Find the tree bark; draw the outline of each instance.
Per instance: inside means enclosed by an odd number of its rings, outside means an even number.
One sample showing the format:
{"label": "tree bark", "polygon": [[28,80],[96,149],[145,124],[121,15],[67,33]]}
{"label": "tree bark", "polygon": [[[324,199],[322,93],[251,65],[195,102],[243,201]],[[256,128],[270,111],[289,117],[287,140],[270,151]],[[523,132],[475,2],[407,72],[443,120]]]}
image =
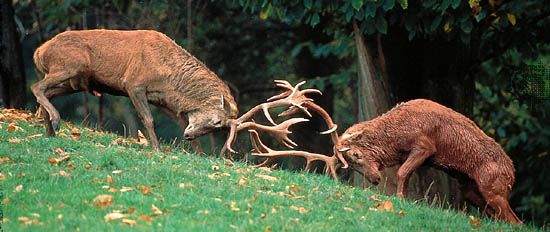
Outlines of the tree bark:
{"label": "tree bark", "polygon": [[378,49],[378,65],[375,65],[373,59],[374,55],[365,42],[364,38],[355,21],[353,24],[354,30],[354,34],[357,52],[358,62],[358,99],[359,107],[358,120],[361,121],[369,120],[387,111],[390,106],[390,95],[387,86],[387,73],[385,73],[385,63],[379,39],[375,40]]}
{"label": "tree bark", "polygon": [[11,0],[2,0],[0,4],[0,23],[1,27],[0,44],[0,87],[2,102],[5,107],[22,109],[25,107],[26,99],[25,92],[26,82],[23,64],[21,47],[18,34],[15,26],[14,15],[14,9]]}

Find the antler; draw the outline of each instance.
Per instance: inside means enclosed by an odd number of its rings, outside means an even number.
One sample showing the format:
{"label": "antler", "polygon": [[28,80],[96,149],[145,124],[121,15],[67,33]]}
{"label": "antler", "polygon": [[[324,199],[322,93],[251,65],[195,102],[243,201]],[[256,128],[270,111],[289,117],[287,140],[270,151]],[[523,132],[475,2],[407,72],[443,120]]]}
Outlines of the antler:
{"label": "antler", "polygon": [[[320,134],[330,134],[333,144],[336,145],[339,139],[337,131],[337,126],[332,120],[329,114],[321,107],[314,103],[312,99],[308,98],[305,94],[312,93],[323,94],[318,89],[309,89],[299,90],[299,87],[305,83],[305,81],[299,82],[296,86],[292,86],[288,81],[282,80],[275,80],[276,85],[286,90],[285,91],[268,99],[267,102],[256,106],[237,119],[230,121],[230,132],[227,140],[221,152],[222,156],[227,149],[231,152],[235,152],[231,147],[237,132],[244,129],[249,129],[251,141],[256,152],[251,155],[265,157],[268,159],[256,166],[262,166],[268,164],[275,158],[279,157],[298,156],[306,158],[306,165],[305,169],[309,170],[313,161],[320,160],[326,162],[325,171],[327,175],[329,171],[333,177],[337,179],[336,170],[336,166],[338,162],[342,162],[343,168],[347,168],[348,164],[342,156],[337,150],[333,150],[333,155],[329,156],[303,151],[290,150],[282,151],[275,151],[263,144],[259,137],[257,130],[264,131],[272,135],[282,144],[291,149],[298,145],[287,136],[292,133],[288,128],[297,123],[310,120],[303,118],[292,118],[277,125],[270,116],[269,109],[284,106],[288,106],[288,108],[277,116],[286,116],[301,112],[311,117],[309,110],[316,111],[324,120],[329,128]],[[262,110],[266,118],[274,126],[267,126],[258,124],[254,122],[245,122],[260,110]]]}
{"label": "antler", "polygon": [[[233,153],[237,153],[230,147],[235,138],[236,133],[241,130],[250,127],[255,127],[251,124],[246,124],[246,127],[241,125],[259,111],[262,110],[266,118],[275,126],[278,126],[271,117],[269,112],[269,108],[273,108],[285,106],[290,106],[289,110],[282,113],[288,112],[290,109],[302,111],[302,112],[311,117],[311,115],[303,105],[308,102],[312,102],[313,100],[305,96],[306,93],[322,93],[318,90],[312,89],[299,90],[299,87],[305,83],[305,80],[293,87],[289,82],[282,80],[275,80],[276,85],[285,89],[286,91],[278,95],[272,97],[268,99],[269,102],[258,105],[247,112],[237,119],[229,121],[230,132],[225,144],[221,151],[222,156],[227,150]],[[264,130],[269,127],[257,125],[255,129]],[[277,128],[270,127],[272,129],[267,132],[275,132]],[[279,141],[287,141],[290,139],[279,139]],[[296,121],[292,124],[298,123]]]}
{"label": "antler", "polygon": [[267,160],[256,166],[262,166],[267,164],[271,162],[275,158],[279,157],[300,156],[306,158],[306,165],[305,170],[308,171],[310,170],[312,162],[317,160],[324,161],[326,164],[324,172],[327,174],[330,172],[333,178],[337,179],[336,166],[338,162],[338,158],[334,155],[332,156],[328,156],[320,154],[303,151],[290,150],[282,151],[276,151],[269,148],[262,143],[256,130],[249,130],[252,143],[254,150],[259,153],[252,153],[252,155],[266,157]]}

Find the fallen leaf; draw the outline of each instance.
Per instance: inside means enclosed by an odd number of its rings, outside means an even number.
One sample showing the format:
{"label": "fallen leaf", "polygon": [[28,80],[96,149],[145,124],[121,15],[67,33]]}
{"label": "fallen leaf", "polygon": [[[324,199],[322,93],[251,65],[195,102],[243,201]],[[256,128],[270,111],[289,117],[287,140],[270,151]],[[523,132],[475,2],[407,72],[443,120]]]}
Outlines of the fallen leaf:
{"label": "fallen leaf", "polygon": [[17,126],[16,127],[16,122],[12,122],[8,125],[7,132],[20,131],[24,131],[21,127]]}
{"label": "fallen leaf", "polygon": [[134,220],[124,218],[123,220],[122,218],[122,223],[131,226],[129,227],[134,227],[132,226],[136,225],[136,221]]}
{"label": "fallen leaf", "polygon": [[118,190],[116,188],[112,187],[110,189],[109,187],[109,192],[117,192]]}
{"label": "fallen leaf", "polygon": [[111,176],[109,175],[107,175],[107,182],[108,184],[112,184],[115,183],[115,182]]}
{"label": "fallen leaf", "polygon": [[23,189],[23,185],[20,185],[16,186],[16,187],[13,192],[19,192]]}
{"label": "fallen leaf", "polygon": [[376,209],[380,210],[381,211],[393,211],[393,203],[389,201],[384,201],[376,205]]}
{"label": "fallen leaf", "polygon": [[147,215],[141,215],[140,217],[139,215],[139,219],[145,221],[149,223],[152,222],[152,217],[151,217]]}
{"label": "fallen leaf", "polygon": [[114,174],[119,174],[123,172],[120,170],[115,170],[111,172]]}
{"label": "fallen leaf", "polygon": [[152,193],[150,189],[147,187],[143,185],[139,185],[138,188],[143,193],[141,194],[147,195]]}
{"label": "fallen leaf", "polygon": [[123,186],[120,190],[120,192],[134,191],[135,189],[136,188],[128,187]]}
{"label": "fallen leaf", "polygon": [[96,196],[93,200],[95,206],[100,207],[104,207],[109,206],[113,204],[113,196],[108,194],[103,194]]}
{"label": "fallen leaf", "polygon": [[369,197],[370,200],[379,202],[382,200],[379,199],[379,195],[378,194],[375,194],[371,195],[370,199]]}
{"label": "fallen leaf", "polygon": [[236,203],[237,202],[233,201],[230,203],[230,207],[232,211],[240,211],[240,207],[239,209],[236,205]]}
{"label": "fallen leaf", "polygon": [[57,147],[59,148],[55,148],[55,151],[59,156],[63,156],[64,154],[64,152],[61,148]]}
{"label": "fallen leaf", "polygon": [[405,216],[405,212],[401,210],[400,210],[398,214],[400,216]]}
{"label": "fallen leaf", "polygon": [[174,160],[179,160],[179,157],[174,155],[175,156],[171,156],[171,159]]}
{"label": "fallen leaf", "polygon": [[106,223],[107,223],[114,220],[120,219],[125,217],[127,216],[119,212],[112,212],[114,213],[109,213],[104,216],[104,219]]}
{"label": "fallen leaf", "polygon": [[356,211],[352,208],[348,207],[343,207],[344,210],[351,212],[355,212]]}
{"label": "fallen leaf", "polygon": [[28,225],[38,224],[39,223],[38,219],[30,219],[27,217],[23,216],[18,218],[18,221],[23,224]]}
{"label": "fallen leaf", "polygon": [[208,177],[210,179],[214,179],[225,176],[232,176],[228,173],[224,173],[216,172],[215,173],[209,174]]}
{"label": "fallen leaf", "polygon": [[3,173],[0,173],[0,181],[3,180],[5,180],[5,177]]}
{"label": "fallen leaf", "polygon": [[71,177],[72,175],[68,173],[63,170],[60,170],[59,173],[59,175],[66,177]]}
{"label": "fallen leaf", "polygon": [[310,211],[311,210],[308,210],[303,207],[299,207],[292,205],[290,207],[291,210],[299,211],[297,212],[302,213],[306,213]]}
{"label": "fallen leaf", "polygon": [[43,136],[43,134],[34,134],[36,135],[31,135],[26,137],[26,139],[30,139]]}
{"label": "fallen leaf", "polygon": [[2,164],[11,162],[11,159],[9,157],[5,156],[1,157],[0,158],[0,164]]}
{"label": "fallen leaf", "polygon": [[20,143],[21,141],[21,139],[17,138],[12,138],[8,139],[8,142],[11,143]]}
{"label": "fallen leaf", "polygon": [[244,178],[240,178],[239,182],[238,183],[239,186],[243,186],[246,185],[247,182],[246,181]]}
{"label": "fallen leaf", "polygon": [[264,230],[264,232],[271,232],[272,231],[270,226],[266,226]]}
{"label": "fallen leaf", "polygon": [[471,215],[469,217],[470,221],[470,225],[471,223],[472,227],[477,228],[481,226],[481,222],[480,218],[477,218]]}
{"label": "fallen leaf", "polygon": [[256,174],[255,176],[262,179],[268,180],[274,182],[278,180],[277,178],[272,176],[261,174]]}
{"label": "fallen leaf", "polygon": [[162,215],[163,213],[160,209],[153,204],[152,204],[151,208],[153,215]]}
{"label": "fallen leaf", "polygon": [[270,172],[273,170],[271,168],[265,167],[258,167],[257,169],[261,170],[262,171]]}
{"label": "fallen leaf", "polygon": [[66,161],[70,160],[70,155],[67,155],[59,158],[55,158],[53,157],[48,160],[50,163],[55,164]]}
{"label": "fallen leaf", "polygon": [[76,140],[80,138],[81,137],[81,133],[79,133],[73,132],[72,134],[71,132],[71,137]]}

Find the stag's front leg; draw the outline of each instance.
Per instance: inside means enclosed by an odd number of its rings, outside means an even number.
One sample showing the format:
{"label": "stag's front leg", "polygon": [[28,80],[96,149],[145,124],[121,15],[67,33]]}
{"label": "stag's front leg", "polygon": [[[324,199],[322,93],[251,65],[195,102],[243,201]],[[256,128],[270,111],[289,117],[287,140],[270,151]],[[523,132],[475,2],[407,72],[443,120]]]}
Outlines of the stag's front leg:
{"label": "stag's front leg", "polygon": [[154,122],[148,102],[145,88],[141,87],[132,87],[127,90],[130,98],[136,109],[141,120],[145,127],[153,148],[156,151],[160,151],[159,143],[154,130]]}
{"label": "stag's front leg", "polygon": [[402,164],[397,173],[397,197],[405,197],[407,192],[408,182],[411,174],[429,157],[436,152],[434,143],[428,138],[423,136],[418,139],[412,146],[412,149],[406,161]]}

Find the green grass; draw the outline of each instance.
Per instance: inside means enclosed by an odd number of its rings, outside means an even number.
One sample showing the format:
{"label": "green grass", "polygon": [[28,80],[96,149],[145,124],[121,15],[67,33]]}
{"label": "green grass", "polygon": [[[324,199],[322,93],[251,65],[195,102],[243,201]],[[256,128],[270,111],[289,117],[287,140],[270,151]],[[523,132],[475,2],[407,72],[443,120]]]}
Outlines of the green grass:
{"label": "green grass", "polygon": [[[65,230],[96,231],[145,230],[184,231],[298,231],[535,231],[535,226],[512,226],[505,223],[482,219],[480,227],[472,225],[469,216],[459,212],[377,194],[369,189],[354,188],[317,174],[251,168],[246,164],[190,154],[179,148],[171,148],[162,153],[155,153],[149,148],[129,142],[113,146],[116,135],[97,132],[64,124],[57,138],[36,135],[45,132],[40,124],[32,119],[12,122],[13,118],[20,115],[3,110],[0,114],[0,171],[4,177],[0,182],[0,190],[3,195],[1,208],[4,216],[2,227],[5,231],[54,231]],[[134,226],[125,225],[121,219],[105,222],[105,215],[118,211],[123,213],[127,218],[136,222]],[[106,193],[113,197],[112,205],[96,206],[95,197]],[[71,160],[53,164],[49,162],[49,158],[59,158],[59,147]],[[388,200],[394,205],[387,211],[377,209],[377,205]],[[154,215],[152,204],[160,209],[162,214]],[[138,186],[145,186],[152,193],[144,194]],[[121,192],[122,187],[132,187],[134,191]],[[256,175],[266,175],[277,179],[261,178]],[[106,176],[111,176],[115,183],[109,183]],[[13,130],[10,124],[22,128]]]}

